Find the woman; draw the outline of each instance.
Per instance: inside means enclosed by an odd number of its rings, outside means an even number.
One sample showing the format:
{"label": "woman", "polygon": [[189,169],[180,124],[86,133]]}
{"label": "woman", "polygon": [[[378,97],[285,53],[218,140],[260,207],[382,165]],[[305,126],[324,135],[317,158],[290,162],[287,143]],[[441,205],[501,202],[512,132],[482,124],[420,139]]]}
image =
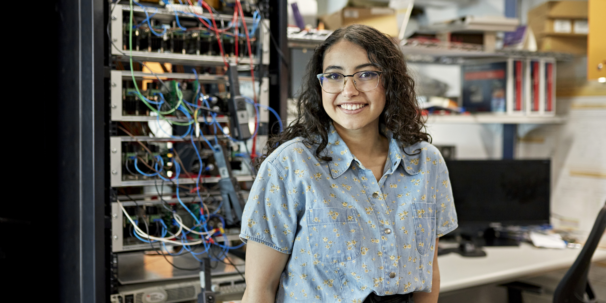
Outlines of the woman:
{"label": "woman", "polygon": [[242,302],[412,302],[413,294],[415,303],[437,302],[439,287],[439,270],[437,262],[437,237],[456,229],[457,222],[446,166],[438,150],[430,144],[417,106],[413,81],[407,72],[403,55],[390,39],[371,27],[354,25],[336,31],[317,49],[308,65],[298,105],[298,118],[282,133],[267,143],[268,153],[261,164],[244,211],[241,238],[247,243],[246,260],[246,291]]}

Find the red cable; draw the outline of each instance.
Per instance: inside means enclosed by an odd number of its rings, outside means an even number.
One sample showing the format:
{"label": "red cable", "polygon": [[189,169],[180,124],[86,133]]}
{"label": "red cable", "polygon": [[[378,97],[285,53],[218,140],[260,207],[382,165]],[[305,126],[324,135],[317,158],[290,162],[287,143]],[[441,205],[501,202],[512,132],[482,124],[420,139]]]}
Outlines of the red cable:
{"label": "red cable", "polygon": [[[253,96],[253,100],[256,105],[257,102],[256,95],[255,82],[253,64],[253,60],[251,47],[250,40],[248,32],[246,23],[244,17],[243,11],[239,0],[236,0],[236,5],[239,12],[241,16],[246,37],[249,56],[249,61],[251,74],[252,84]],[[253,139],[252,148],[250,157],[253,158],[256,156],[256,135]],[[257,116],[255,114],[255,132],[258,125]]]}
{"label": "red cable", "polygon": [[[235,29],[234,27],[235,43],[235,60],[236,66],[238,63],[238,35],[239,37],[238,28],[238,21],[236,17]],[[234,12],[236,15],[237,17],[237,12],[235,9]],[[244,23],[244,20],[243,21]]]}
{"label": "red cable", "polygon": [[204,2],[201,0],[199,0],[199,3],[205,8],[209,11],[211,18],[217,38],[218,46],[219,44],[220,53],[226,67],[227,68],[229,68],[229,65],[225,57],[221,41],[221,37],[218,30],[216,26],[216,24],[212,10],[209,5]]}
{"label": "red cable", "polygon": [[[188,3],[190,7],[192,7],[191,13],[199,19],[199,21],[209,29],[212,30],[217,30],[217,31],[222,33],[225,32],[231,28],[231,25],[226,28],[220,29],[214,28],[208,24],[202,19],[200,15],[196,14],[194,10],[193,9],[193,5],[190,0],[187,0]],[[235,21],[234,22],[236,15],[237,14],[234,14],[234,18],[232,20],[232,25]],[[201,7],[203,7],[202,5],[201,3]],[[199,1],[202,2],[204,1]]]}

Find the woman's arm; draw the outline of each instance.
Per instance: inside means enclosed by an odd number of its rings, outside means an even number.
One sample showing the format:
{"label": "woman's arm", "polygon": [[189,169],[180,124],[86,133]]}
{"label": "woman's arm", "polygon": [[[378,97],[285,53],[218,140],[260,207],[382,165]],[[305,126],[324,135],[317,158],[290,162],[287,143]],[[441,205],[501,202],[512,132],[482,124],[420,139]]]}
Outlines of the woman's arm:
{"label": "woman's arm", "polygon": [[415,303],[437,303],[439,295],[440,287],[440,273],[438,263],[438,254],[437,252],[439,239],[436,239],[433,262],[432,286],[432,290],[430,293],[422,292],[417,292],[413,293],[413,298]]}
{"label": "woman's arm", "polygon": [[246,288],[242,302],[245,303],[273,303],[275,299],[276,293],[279,283],[281,274],[290,255],[281,253],[263,244],[249,240],[247,243],[245,268]]}

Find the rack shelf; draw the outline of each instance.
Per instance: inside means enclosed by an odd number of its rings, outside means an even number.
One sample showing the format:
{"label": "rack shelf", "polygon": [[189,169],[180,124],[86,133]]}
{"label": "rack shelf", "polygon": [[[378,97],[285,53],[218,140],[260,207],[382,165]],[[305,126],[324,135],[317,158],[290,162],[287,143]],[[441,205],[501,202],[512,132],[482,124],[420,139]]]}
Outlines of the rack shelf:
{"label": "rack shelf", "polygon": [[[122,181],[118,184],[111,185],[114,187],[124,187],[145,186],[152,186],[156,185],[160,183],[160,181],[148,180],[135,180],[131,181]],[[217,183],[222,177],[205,177],[201,179],[200,184],[211,183]],[[253,181],[253,177],[249,175],[244,175],[240,176],[236,175],[237,182],[244,182]],[[179,184],[181,185],[192,184],[196,184],[195,179],[189,178],[179,178]]]}

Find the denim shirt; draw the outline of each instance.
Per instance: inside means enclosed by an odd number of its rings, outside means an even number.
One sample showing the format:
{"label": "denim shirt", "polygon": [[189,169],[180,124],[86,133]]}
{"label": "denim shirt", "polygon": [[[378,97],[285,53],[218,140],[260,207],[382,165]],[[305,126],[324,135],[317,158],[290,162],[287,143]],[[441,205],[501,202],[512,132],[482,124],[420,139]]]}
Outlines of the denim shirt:
{"label": "denim shirt", "polygon": [[243,215],[240,238],[245,242],[249,240],[264,244],[282,253],[290,255],[280,279],[276,302],[306,301],[311,302],[362,302],[372,291],[381,296],[419,291],[430,292],[432,287],[432,269],[436,238],[457,228],[457,219],[446,165],[439,151],[431,144],[423,141],[401,149],[398,142],[387,132],[390,142],[387,163],[384,174],[378,182],[370,169],[366,169],[351,153],[333,127],[329,130],[328,145],[322,153],[333,158],[327,162],[314,157],[316,146],[307,146],[301,137],[285,142],[263,162],[251,190]]}

